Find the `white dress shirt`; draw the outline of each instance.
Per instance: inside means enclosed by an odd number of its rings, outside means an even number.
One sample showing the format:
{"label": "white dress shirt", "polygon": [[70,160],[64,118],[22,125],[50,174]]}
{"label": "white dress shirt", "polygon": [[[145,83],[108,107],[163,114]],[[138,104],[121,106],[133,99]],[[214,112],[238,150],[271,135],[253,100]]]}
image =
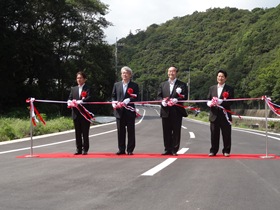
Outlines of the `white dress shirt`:
{"label": "white dress shirt", "polygon": [[223,85],[219,85],[218,83],[217,88],[218,99],[219,98],[220,98],[222,91],[225,85],[225,82]]}
{"label": "white dress shirt", "polygon": [[80,99],[81,95],[83,87],[85,84],[84,84],[80,86],[79,87],[79,97]]}
{"label": "white dress shirt", "polygon": [[174,86],[175,83],[177,79],[175,78],[173,81],[169,79],[168,82],[169,80],[170,88],[170,95],[172,93]]}
{"label": "white dress shirt", "polygon": [[123,92],[125,96],[126,93],[128,84],[130,83],[128,82],[129,83],[124,83],[124,81],[122,81],[123,85]]}

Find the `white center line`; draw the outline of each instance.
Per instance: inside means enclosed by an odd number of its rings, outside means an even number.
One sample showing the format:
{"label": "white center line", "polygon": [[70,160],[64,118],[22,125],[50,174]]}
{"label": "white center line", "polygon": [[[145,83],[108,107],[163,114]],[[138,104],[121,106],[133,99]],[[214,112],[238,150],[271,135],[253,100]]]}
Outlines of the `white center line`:
{"label": "white center line", "polygon": [[[160,171],[175,161],[178,158],[169,158],[167,159],[163,162],[149,170],[142,174],[140,175],[143,176],[152,176]],[[182,148],[181,150],[176,153],[178,154],[183,154],[190,148]]]}
{"label": "white center line", "polygon": [[190,136],[190,138],[195,138],[195,134],[193,132],[189,132]]}

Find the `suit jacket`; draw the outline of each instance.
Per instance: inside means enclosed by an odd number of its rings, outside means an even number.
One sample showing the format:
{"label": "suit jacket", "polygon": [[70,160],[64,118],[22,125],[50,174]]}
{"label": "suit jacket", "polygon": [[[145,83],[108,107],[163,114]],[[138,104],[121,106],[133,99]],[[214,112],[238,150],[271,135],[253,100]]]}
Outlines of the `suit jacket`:
{"label": "suit jacket", "polygon": [[[85,84],[83,87],[82,91],[85,91],[87,94],[85,98],[83,99],[81,95],[79,98],[79,87],[77,86],[72,87],[69,95],[68,100],[74,100],[72,99],[81,100],[84,102],[88,102],[92,99],[91,98],[90,88]],[[72,118],[75,119],[76,119],[78,115],[81,115],[77,109],[78,108],[72,108]],[[86,105],[84,106],[87,108],[89,108]]]}
{"label": "suit jacket", "polygon": [[[125,99],[128,98],[130,98],[130,102],[133,102],[138,101],[139,93],[139,89],[138,84],[135,83],[131,81],[128,83],[127,90],[130,88],[133,89],[133,94],[135,94],[138,96],[135,98],[130,96],[126,90],[126,93],[123,92],[123,85],[122,81],[119,82],[115,83],[113,88],[112,95],[112,101],[116,101],[121,102]],[[125,110],[127,116],[136,117],[136,112],[134,112],[127,110],[123,107],[122,108],[114,110],[114,116],[117,118],[121,118]],[[134,104],[130,104],[128,105],[134,108],[135,108],[135,106]]]}
{"label": "suit jacket", "polygon": [[[210,107],[210,110],[209,121],[213,122],[214,121],[215,121],[218,115],[224,116],[223,110],[222,109],[215,106],[214,107]],[[230,86],[226,84],[225,85],[219,98],[219,99],[223,99],[223,93],[228,91],[229,95],[227,99],[233,99],[234,97],[234,89]],[[218,93],[217,90],[218,86],[216,85],[214,85],[209,88],[209,92],[207,98],[208,100],[212,100],[213,97],[218,97]],[[223,101],[220,105],[224,107],[227,110],[231,110],[230,106],[231,106],[233,102],[231,101]],[[232,118],[232,116],[229,112],[228,114],[229,119],[231,122]]]}
{"label": "suit jacket", "polygon": [[[167,99],[173,98],[177,98],[179,102],[179,100],[186,100],[188,95],[186,84],[186,83],[183,82],[177,79],[174,85],[174,87],[171,94],[170,93],[170,88],[169,81],[162,82],[158,90],[158,100],[162,100],[165,98],[169,98]],[[169,106],[165,107],[161,105],[160,116],[164,118],[168,117],[171,109],[175,109],[179,117],[184,117],[188,116],[187,112],[186,111],[183,107],[177,106],[175,105],[171,107]],[[181,95],[184,95],[183,99],[179,97],[178,93],[176,93],[176,88],[178,88],[179,86],[182,90]],[[183,105],[182,103],[178,102],[178,104]]]}

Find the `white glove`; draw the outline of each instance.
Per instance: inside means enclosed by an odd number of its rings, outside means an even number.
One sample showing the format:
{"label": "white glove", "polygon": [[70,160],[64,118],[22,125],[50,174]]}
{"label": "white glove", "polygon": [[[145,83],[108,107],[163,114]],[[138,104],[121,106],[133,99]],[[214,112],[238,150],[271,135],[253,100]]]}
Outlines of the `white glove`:
{"label": "white glove", "polygon": [[130,98],[127,98],[122,101],[127,105],[130,101]]}
{"label": "white glove", "polygon": [[207,101],[207,106],[210,107],[212,106],[212,101]]}
{"label": "white glove", "polygon": [[121,108],[125,106],[124,102],[117,102],[116,107],[115,105],[115,109],[117,109]]}
{"label": "white glove", "polygon": [[70,100],[67,101],[68,108],[76,107],[78,105],[76,100],[74,98],[72,101]]}
{"label": "white glove", "polygon": [[219,105],[224,101],[221,99],[216,98],[218,97],[213,97],[212,100],[207,102],[207,105],[210,107]]}
{"label": "white glove", "polygon": [[80,104],[84,101],[81,100],[77,100],[77,104]]}
{"label": "white glove", "polygon": [[115,109],[118,102],[119,101],[112,101],[112,107]]}
{"label": "white glove", "polygon": [[167,105],[166,101],[164,100],[163,99],[161,103],[163,107],[166,107]]}
{"label": "white glove", "polygon": [[171,98],[167,103],[168,106],[171,106],[175,105],[178,101],[179,100],[175,98]]}
{"label": "white glove", "polygon": [[170,99],[172,100],[173,105],[177,103],[179,101],[177,100],[179,99],[175,98]]}
{"label": "white glove", "polygon": [[218,103],[219,105],[224,101],[222,99],[218,99]]}
{"label": "white glove", "polygon": [[71,102],[73,101],[69,100],[67,102],[67,107],[70,107],[71,106]]}

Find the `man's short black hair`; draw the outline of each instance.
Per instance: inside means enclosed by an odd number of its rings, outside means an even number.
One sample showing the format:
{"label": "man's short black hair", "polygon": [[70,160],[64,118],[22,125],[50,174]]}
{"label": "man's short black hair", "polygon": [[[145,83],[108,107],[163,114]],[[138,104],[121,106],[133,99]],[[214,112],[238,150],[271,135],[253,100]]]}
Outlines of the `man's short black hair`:
{"label": "man's short black hair", "polygon": [[217,75],[217,77],[219,73],[223,73],[226,79],[227,77],[227,72],[224,70],[220,69],[219,71],[218,69]]}
{"label": "man's short black hair", "polygon": [[180,71],[179,70],[179,68],[178,68],[174,65],[172,65],[168,68],[173,67],[176,69],[176,72]]}

